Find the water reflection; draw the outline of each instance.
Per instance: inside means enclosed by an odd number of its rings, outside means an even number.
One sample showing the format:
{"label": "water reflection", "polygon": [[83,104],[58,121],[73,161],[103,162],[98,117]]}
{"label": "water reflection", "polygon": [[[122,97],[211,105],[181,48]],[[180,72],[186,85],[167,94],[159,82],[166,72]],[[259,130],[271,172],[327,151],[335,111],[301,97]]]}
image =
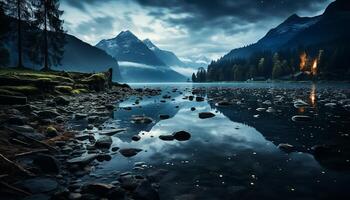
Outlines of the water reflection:
{"label": "water reflection", "polygon": [[[152,173],[159,169],[165,169],[169,172],[162,180],[160,190],[161,199],[250,199],[262,198],[267,199],[295,199],[299,198],[310,199],[319,199],[322,195],[339,196],[339,191],[346,191],[349,174],[340,174],[324,169],[306,149],[314,144],[315,138],[302,136],[308,133],[313,134],[310,127],[297,126],[291,122],[290,117],[291,113],[296,112],[294,107],[268,105],[278,111],[274,113],[259,113],[260,119],[252,117],[258,112],[255,108],[262,106],[268,107],[266,99],[274,102],[276,96],[283,95],[285,91],[267,89],[259,91],[243,92],[239,87],[228,90],[222,87],[196,87],[194,91],[186,85],[180,88],[179,92],[171,93],[172,87],[163,87],[163,94],[171,94],[172,98],[162,103],[158,97],[144,98],[139,105],[134,105],[135,97],[120,104],[121,108],[132,106],[132,110],[118,109],[114,114],[115,119],[106,123],[106,127],[113,126],[128,129],[125,133],[113,137],[113,145],[122,148],[140,148],[144,150],[132,158],[125,158],[119,154],[114,154],[112,160],[97,167],[95,173],[104,176],[116,171],[127,171],[132,169],[135,162],[144,161],[149,167],[143,173]],[[159,135],[166,135],[183,130],[191,133],[191,139],[185,142],[169,141],[163,141],[159,139]],[[154,122],[148,125],[134,124],[130,122],[132,115],[144,115],[154,118]],[[295,153],[287,154],[275,147],[280,143],[291,143],[304,153]],[[198,102],[186,100],[182,97],[194,94],[207,97],[209,101]],[[217,107],[214,103],[222,98],[236,103],[232,106],[224,107]],[[205,119],[198,119],[198,112],[210,111],[216,114],[215,118]],[[316,86],[312,86],[310,96],[311,105],[316,106]],[[169,114],[172,118],[165,120],[158,120],[158,114]],[[137,142],[130,141],[131,136],[136,134],[141,135],[141,140]],[[191,111],[191,107],[195,107],[196,111]],[[308,98],[308,93],[303,97]]]}
{"label": "water reflection", "polygon": [[309,98],[311,103],[312,107],[316,107],[317,99],[316,88],[316,84],[313,83],[311,87],[311,90]]}

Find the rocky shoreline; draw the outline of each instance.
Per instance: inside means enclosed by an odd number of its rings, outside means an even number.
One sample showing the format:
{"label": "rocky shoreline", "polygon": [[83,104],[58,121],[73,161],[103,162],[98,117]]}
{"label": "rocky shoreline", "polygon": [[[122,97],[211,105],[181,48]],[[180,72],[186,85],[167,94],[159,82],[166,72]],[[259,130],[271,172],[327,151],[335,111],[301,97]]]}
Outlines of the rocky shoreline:
{"label": "rocky shoreline", "polygon": [[[49,93],[45,95],[6,95],[10,101],[12,97],[27,99],[22,102],[4,101],[0,108],[0,185],[0,196],[5,199],[99,199],[103,198],[108,199],[158,199],[156,184],[145,177],[128,172],[111,174],[116,180],[110,183],[90,182],[83,181],[79,178],[90,173],[99,162],[111,160],[111,154],[118,151],[125,156],[133,154],[133,149],[126,149],[110,148],[112,143],[111,136],[124,130],[120,129],[102,130],[101,125],[110,118],[117,103],[132,95],[145,96],[158,95],[159,91],[148,89],[141,89],[133,90],[129,86],[116,84],[109,85],[108,77],[101,84],[107,86],[81,93]],[[97,132],[106,136],[95,138]],[[142,167],[143,163],[136,163],[134,167]]]}

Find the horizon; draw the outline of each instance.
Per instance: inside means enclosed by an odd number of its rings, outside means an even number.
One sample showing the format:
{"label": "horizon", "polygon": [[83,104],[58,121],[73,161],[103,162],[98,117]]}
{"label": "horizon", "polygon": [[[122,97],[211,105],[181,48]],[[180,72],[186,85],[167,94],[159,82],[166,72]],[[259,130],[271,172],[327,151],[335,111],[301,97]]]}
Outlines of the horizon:
{"label": "horizon", "polygon": [[[239,8],[243,2],[237,2],[237,3],[226,1],[220,3],[203,1],[199,2],[194,1],[192,4],[185,2],[176,5],[176,0],[165,3],[155,3],[139,0],[127,1],[123,0],[115,1],[106,1],[102,3],[94,0],[82,2],[62,0],[61,7],[64,11],[63,18],[65,21],[65,28],[68,33],[94,46],[101,40],[114,38],[122,31],[129,30],[141,40],[150,39],[155,45],[161,49],[174,52],[181,60],[191,59],[195,56],[204,56],[212,60],[215,60],[223,56],[233,49],[253,44],[263,37],[271,29],[277,26],[290,16],[296,14],[302,17],[312,17],[322,14],[326,8],[334,0],[324,0],[320,1],[312,0],[305,2],[300,2],[285,0],[277,2],[261,0],[257,1],[253,0],[246,1],[243,6],[247,7],[247,13],[243,12]],[[212,14],[209,7],[214,5],[222,9]],[[277,12],[267,14],[269,10]],[[209,15],[210,12],[211,18],[204,15]],[[232,11],[237,11],[234,13],[229,13]]]}

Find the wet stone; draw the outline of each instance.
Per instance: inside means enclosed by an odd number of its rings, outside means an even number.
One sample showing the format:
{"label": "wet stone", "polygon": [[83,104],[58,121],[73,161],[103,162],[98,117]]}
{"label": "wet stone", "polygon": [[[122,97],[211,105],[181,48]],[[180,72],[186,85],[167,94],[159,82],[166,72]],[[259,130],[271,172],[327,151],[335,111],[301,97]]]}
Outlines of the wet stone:
{"label": "wet stone", "polygon": [[211,118],[215,116],[216,115],[210,112],[202,112],[198,114],[198,115],[200,119],[204,119]]}
{"label": "wet stone", "polygon": [[127,157],[131,157],[137,155],[140,151],[141,153],[142,149],[132,148],[126,148],[124,149],[120,149],[119,151],[123,156]]}
{"label": "wet stone", "polygon": [[174,136],[172,135],[161,135],[160,134],[159,139],[166,141],[170,141],[174,140]]}
{"label": "wet stone", "polygon": [[181,131],[173,133],[174,140],[175,139],[179,141],[185,141],[190,139],[191,138],[191,134],[185,131]]}
{"label": "wet stone", "polygon": [[292,117],[292,121],[297,122],[308,122],[312,121],[312,118],[310,116],[302,115],[296,115]]}

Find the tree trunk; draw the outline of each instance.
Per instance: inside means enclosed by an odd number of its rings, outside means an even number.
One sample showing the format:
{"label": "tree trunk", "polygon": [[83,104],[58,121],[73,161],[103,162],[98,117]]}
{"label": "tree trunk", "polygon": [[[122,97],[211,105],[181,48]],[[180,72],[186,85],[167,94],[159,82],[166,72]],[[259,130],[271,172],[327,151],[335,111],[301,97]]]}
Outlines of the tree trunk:
{"label": "tree trunk", "polygon": [[17,29],[18,33],[18,66],[16,67],[20,68],[23,68],[22,57],[22,44],[21,31],[22,33],[21,26],[21,8],[20,1],[22,0],[17,0],[17,11],[18,23],[17,21],[18,27],[18,31]]}
{"label": "tree trunk", "polygon": [[45,54],[44,59],[45,59],[44,64],[44,70],[47,71],[49,70],[48,59],[48,46],[47,29],[47,0],[45,0],[44,5],[44,16],[45,14],[44,19],[44,47],[45,51],[44,56]]}

